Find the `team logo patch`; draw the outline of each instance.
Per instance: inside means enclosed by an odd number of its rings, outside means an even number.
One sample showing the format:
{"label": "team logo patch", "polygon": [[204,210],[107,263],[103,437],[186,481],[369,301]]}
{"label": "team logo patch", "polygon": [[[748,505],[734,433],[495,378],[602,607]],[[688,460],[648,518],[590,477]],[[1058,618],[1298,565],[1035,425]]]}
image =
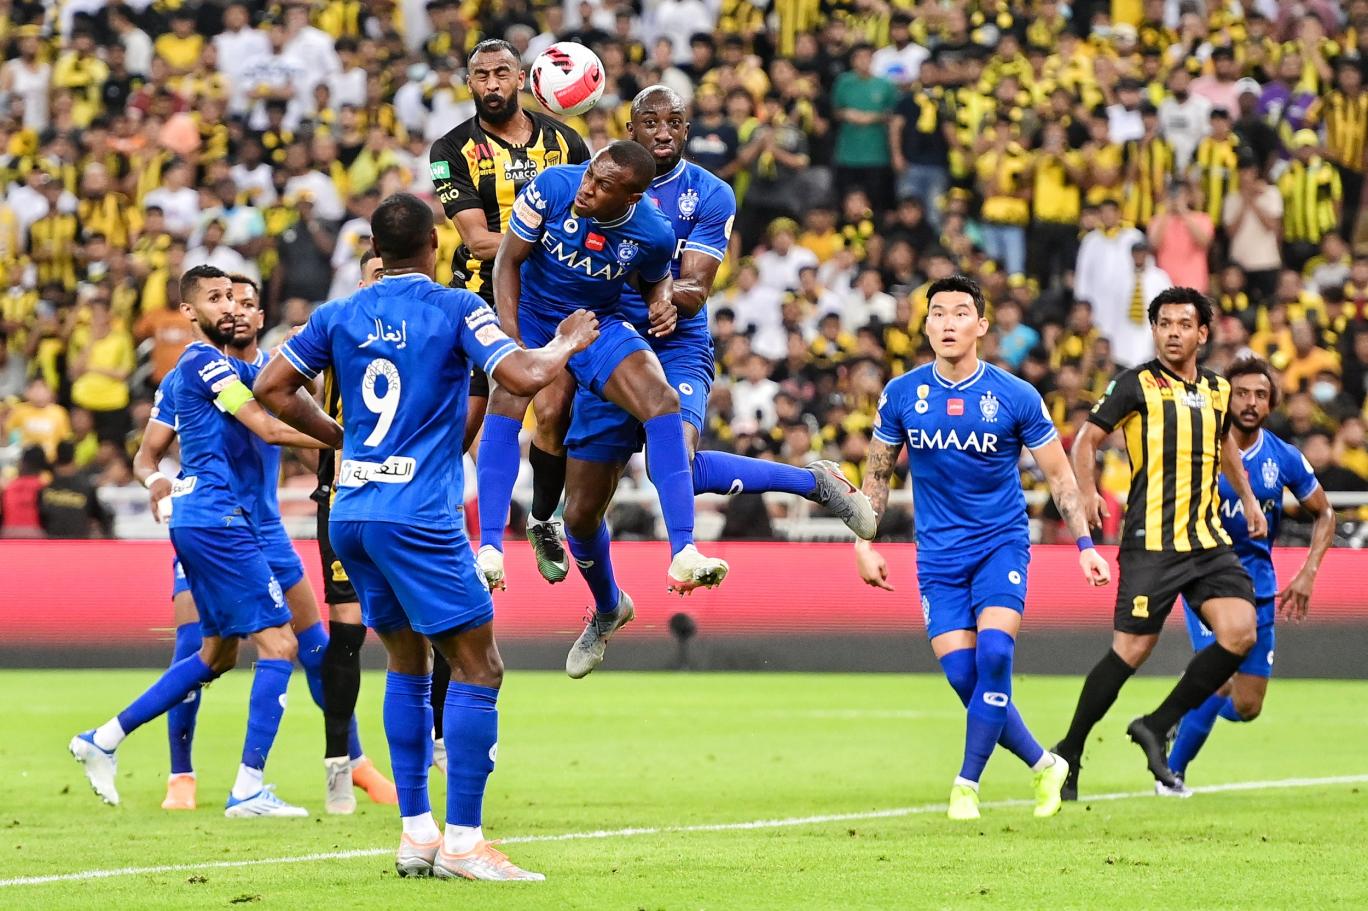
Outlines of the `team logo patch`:
{"label": "team logo patch", "polygon": [[540,227],[543,221],[543,217],[524,197],[519,197],[515,202],[513,209],[514,215],[530,227],[535,228]]}
{"label": "team logo patch", "polygon": [[617,249],[617,257],[619,262],[625,265],[631,262],[637,255],[639,251],[639,246],[635,241],[629,239],[619,242]]}
{"label": "team logo patch", "polygon": [[930,388],[928,384],[922,384],[917,387],[916,394],[918,399],[926,399],[929,394]]}
{"label": "team logo patch", "polygon": [[276,606],[282,606],[284,602],[282,589],[278,581],[272,575],[268,585],[268,590],[271,597]]}
{"label": "team logo patch", "polygon": [[1021,575],[1016,569],[1008,572],[1008,579],[1011,584],[1016,585],[1020,585],[1022,581]]}
{"label": "team logo patch", "polygon": [[979,404],[980,411],[984,420],[990,422],[994,421],[999,411],[1000,403],[997,397],[991,391],[987,391],[980,399]]}
{"label": "team logo patch", "polygon": [[926,414],[929,410],[929,402],[923,399],[916,402],[914,406],[914,411],[918,414]]}
{"label": "team logo patch", "polygon": [[679,214],[684,218],[692,218],[697,209],[699,202],[699,194],[692,188],[682,193],[677,202]]}
{"label": "team logo patch", "polygon": [[1279,477],[1279,470],[1275,461],[1271,457],[1263,463],[1261,468],[1262,478],[1266,487],[1276,487]]}
{"label": "team logo patch", "polygon": [[694,389],[691,384],[684,382],[678,385],[679,391],[685,395],[693,395]]}
{"label": "team logo patch", "polygon": [[547,168],[561,164],[561,152],[558,150],[549,150],[545,152],[544,163]]}
{"label": "team logo patch", "polygon": [[572,216],[564,220],[562,227],[565,233],[573,235],[578,231],[578,221]]}
{"label": "team logo patch", "polygon": [[929,624],[931,608],[929,598],[923,594],[920,600],[924,623]]}
{"label": "team logo patch", "polygon": [[449,162],[443,160],[430,163],[430,171],[432,179],[450,179],[451,174]]}
{"label": "team logo patch", "polygon": [[487,345],[492,345],[508,338],[497,325],[490,324],[483,326],[475,332],[475,338],[482,344]]}

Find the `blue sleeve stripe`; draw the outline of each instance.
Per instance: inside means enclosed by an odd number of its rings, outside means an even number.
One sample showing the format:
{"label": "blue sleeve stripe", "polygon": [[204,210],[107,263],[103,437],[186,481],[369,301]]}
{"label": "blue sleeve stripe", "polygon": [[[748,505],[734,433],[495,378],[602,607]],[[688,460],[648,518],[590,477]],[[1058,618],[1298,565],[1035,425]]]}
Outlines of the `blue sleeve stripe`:
{"label": "blue sleeve stripe", "polygon": [[668,262],[659,276],[651,277],[642,272],[642,278],[651,283],[662,281],[665,277],[669,276],[671,272]]}
{"label": "blue sleeve stripe", "polygon": [[873,437],[889,445],[901,445],[903,441],[900,438],[890,437],[881,430],[876,428],[873,432]]}
{"label": "blue sleeve stripe", "polygon": [[518,349],[518,345],[510,339],[506,344],[501,347],[487,358],[483,368],[486,375],[492,378],[494,370],[502,360]]}
{"label": "blue sleeve stripe", "polygon": [[724,260],[725,256],[724,252],[716,248],[693,241],[687,241],[684,247],[685,250],[700,252],[710,256],[716,259],[720,262]]}
{"label": "blue sleeve stripe", "polygon": [[279,351],[292,366],[299,372],[307,378],[311,380],[315,378],[320,371],[311,369],[301,360],[297,354],[293,352],[288,342],[287,342],[280,347]]}
{"label": "blue sleeve stripe", "polygon": [[1049,433],[1037,442],[1027,444],[1027,449],[1036,449],[1058,439],[1060,434],[1052,428]]}
{"label": "blue sleeve stripe", "polygon": [[161,424],[175,431],[177,426],[173,423],[162,419],[158,417],[149,417],[149,423],[153,422]]}
{"label": "blue sleeve stripe", "polygon": [[1313,476],[1308,478],[1302,489],[1293,489],[1293,494],[1299,501],[1305,499],[1314,493],[1319,486],[1318,480]]}
{"label": "blue sleeve stripe", "polygon": [[518,220],[515,218],[510,220],[509,225],[509,229],[520,238],[530,243],[536,243],[540,238],[536,235],[529,233],[532,229],[524,228]]}

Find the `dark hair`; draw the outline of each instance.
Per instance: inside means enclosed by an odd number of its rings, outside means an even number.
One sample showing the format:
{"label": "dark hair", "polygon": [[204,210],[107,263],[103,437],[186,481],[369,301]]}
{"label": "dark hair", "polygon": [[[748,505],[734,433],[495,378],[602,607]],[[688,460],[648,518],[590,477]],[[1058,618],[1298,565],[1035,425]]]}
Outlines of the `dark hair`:
{"label": "dark hair", "polygon": [[1230,365],[1226,372],[1226,378],[1232,381],[1239,376],[1260,375],[1268,380],[1270,388],[1270,408],[1276,408],[1279,402],[1280,394],[1280,388],[1269,363],[1264,359],[1255,355],[1250,354],[1239,358]]}
{"label": "dark hair", "polygon": [[186,301],[194,294],[201,280],[210,279],[229,278],[228,273],[212,265],[202,264],[187,270],[181,277],[179,283],[179,291],[181,300]]}
{"label": "dark hair", "polygon": [[610,143],[602,153],[615,164],[629,171],[633,175],[633,192],[644,192],[656,175],[654,155],[643,146],[633,141],[619,140]]}
{"label": "dark hair", "polygon": [[228,276],[232,284],[243,284],[251,286],[260,295],[260,286],[258,281],[246,275],[239,273],[232,273]]}
{"label": "dark hair", "polygon": [[507,53],[512,56],[517,66],[521,69],[521,59],[517,51],[511,43],[503,39],[495,38],[490,38],[480,41],[471,51],[467,60],[472,61],[478,55],[488,53]]}
{"label": "dark hair", "polygon": [[639,92],[631,102],[631,113],[634,119],[646,105],[658,98],[662,99],[669,104],[671,110],[686,111],[687,106],[681,97],[671,88],[662,84],[657,84],[646,87]]}
{"label": "dark hair", "polygon": [[75,459],[75,446],[73,442],[69,440],[63,440],[58,445],[55,452],[54,466],[62,466],[74,463]]}
{"label": "dark hair", "polygon": [[373,249],[368,248],[360,255],[359,262],[360,268],[364,271],[369,261],[377,256]]}
{"label": "dark hair", "polygon": [[35,475],[40,474],[48,469],[48,462],[43,448],[38,445],[32,445],[21,452],[18,471],[19,475]]}
{"label": "dark hair", "polygon": [[972,298],[979,316],[983,317],[986,312],[986,299],[978,283],[972,279],[962,274],[956,274],[947,278],[934,281],[927,290],[926,298],[929,305],[936,294],[947,292],[963,293],[967,294]]}
{"label": "dark hair", "polygon": [[1151,302],[1148,309],[1148,319],[1152,325],[1157,323],[1159,312],[1163,306],[1173,304],[1181,305],[1190,304],[1197,310],[1199,324],[1204,327],[1210,327],[1214,316],[1214,307],[1211,299],[1201,292],[1193,288],[1179,286],[1169,288],[1157,295]]}
{"label": "dark hair", "polygon": [[[434,220],[431,208],[416,196],[402,192],[391,195],[381,202],[371,217],[371,225],[375,250],[384,259],[405,259],[417,256],[428,242],[434,227]],[[642,149],[643,154],[651,154]]]}

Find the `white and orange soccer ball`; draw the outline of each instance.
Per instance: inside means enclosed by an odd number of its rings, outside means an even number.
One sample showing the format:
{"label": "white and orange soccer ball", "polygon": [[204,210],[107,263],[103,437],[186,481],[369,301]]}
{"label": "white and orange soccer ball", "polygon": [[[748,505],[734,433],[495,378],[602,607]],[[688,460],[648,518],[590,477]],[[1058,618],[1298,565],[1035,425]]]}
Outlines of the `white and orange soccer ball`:
{"label": "white and orange soccer ball", "polygon": [[529,84],[532,94],[545,109],[553,113],[569,116],[578,115],[592,108],[602,97],[606,83],[603,64],[593,51],[579,43],[564,41],[552,44],[535,59],[530,69]]}

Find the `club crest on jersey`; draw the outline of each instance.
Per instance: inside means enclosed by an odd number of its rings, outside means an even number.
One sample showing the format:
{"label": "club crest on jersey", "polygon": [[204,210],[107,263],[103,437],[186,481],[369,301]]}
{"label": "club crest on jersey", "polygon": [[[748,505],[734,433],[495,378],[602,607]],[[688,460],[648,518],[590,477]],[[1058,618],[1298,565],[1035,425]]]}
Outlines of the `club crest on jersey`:
{"label": "club crest on jersey", "polygon": [[1266,487],[1276,487],[1279,477],[1279,470],[1277,464],[1272,458],[1268,458],[1263,464],[1261,468],[1262,478]]}
{"label": "club crest on jersey", "polygon": [[987,391],[980,399],[979,406],[982,418],[986,421],[990,422],[994,421],[999,411],[1000,403],[997,397],[991,391]]}
{"label": "club crest on jersey", "polygon": [[929,385],[925,384],[920,384],[916,391],[918,401],[914,404],[914,411],[918,414],[926,414],[929,410],[929,403],[927,400],[929,393]]}
{"label": "club crest on jersey", "polygon": [[696,212],[700,199],[699,195],[696,190],[690,188],[680,195],[677,202],[678,210],[681,217],[687,219],[692,218]]}
{"label": "club crest on jersey", "polygon": [[636,257],[639,251],[639,246],[635,241],[628,239],[620,242],[617,248],[617,257],[620,263],[627,265]]}
{"label": "club crest on jersey", "polygon": [[544,158],[544,163],[546,167],[556,166],[561,164],[561,152],[558,150],[546,150]]}

